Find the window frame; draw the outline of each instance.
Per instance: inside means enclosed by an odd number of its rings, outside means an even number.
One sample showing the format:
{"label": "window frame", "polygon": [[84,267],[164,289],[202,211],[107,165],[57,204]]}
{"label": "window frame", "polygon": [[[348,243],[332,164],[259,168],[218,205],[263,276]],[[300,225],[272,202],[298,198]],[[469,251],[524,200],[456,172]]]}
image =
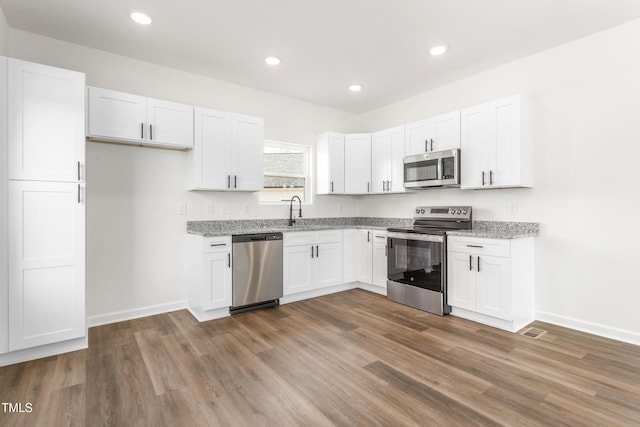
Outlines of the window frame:
{"label": "window frame", "polygon": [[[299,178],[303,178],[305,181],[304,192],[304,200],[303,205],[312,205],[313,201],[313,147],[308,145],[299,144],[273,140],[269,140],[265,139],[263,146],[263,155],[264,153],[264,148],[269,147],[278,148],[288,150],[299,150],[304,153],[306,160],[306,175],[291,174],[269,173],[266,172],[263,166],[263,176],[281,176]],[[264,189],[259,192],[258,203],[261,205],[271,205],[276,206],[289,204],[289,200],[274,201],[262,200],[262,193],[266,190]]]}

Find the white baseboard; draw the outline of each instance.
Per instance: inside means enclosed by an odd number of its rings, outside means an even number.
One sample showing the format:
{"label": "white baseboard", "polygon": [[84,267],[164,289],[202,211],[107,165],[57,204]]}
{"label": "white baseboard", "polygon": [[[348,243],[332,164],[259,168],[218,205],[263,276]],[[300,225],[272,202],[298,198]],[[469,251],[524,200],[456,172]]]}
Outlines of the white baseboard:
{"label": "white baseboard", "polygon": [[0,366],[4,366],[28,361],[75,351],[88,348],[88,334],[84,337],[46,345],[20,350],[0,355]]}
{"label": "white baseboard", "polygon": [[640,345],[640,333],[628,330],[621,329],[569,317],[546,312],[536,311],[536,319],[541,321],[568,328],[624,342],[636,345]]}
{"label": "white baseboard", "polygon": [[358,286],[358,282],[353,282],[351,283],[343,284],[321,289],[317,289],[305,292],[298,293],[290,295],[283,296],[280,300],[280,304],[286,304],[303,300],[317,297],[339,292],[357,288]]}
{"label": "white baseboard", "polygon": [[160,314],[187,308],[187,301],[185,300],[169,303],[156,305],[104,314],[87,317],[87,323],[88,327],[92,327],[134,319],[148,316]]}
{"label": "white baseboard", "polygon": [[362,282],[355,282],[358,284],[358,288],[371,292],[379,294],[385,296],[387,296],[387,291],[386,287],[387,286],[383,287]]}

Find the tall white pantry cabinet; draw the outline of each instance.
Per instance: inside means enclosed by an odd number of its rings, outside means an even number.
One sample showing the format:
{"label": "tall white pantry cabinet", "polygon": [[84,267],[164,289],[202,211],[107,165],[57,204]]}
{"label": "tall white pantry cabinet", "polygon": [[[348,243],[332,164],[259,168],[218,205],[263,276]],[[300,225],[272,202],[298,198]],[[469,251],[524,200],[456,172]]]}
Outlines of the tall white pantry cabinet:
{"label": "tall white pantry cabinet", "polygon": [[[86,337],[85,314],[85,79],[84,74],[0,56],[0,184],[0,197],[2,209],[0,213],[0,355],[75,339]],[[0,357],[0,364],[12,359],[6,355]],[[62,347],[48,349],[53,354]],[[46,354],[47,350],[40,349],[38,355]],[[22,352],[20,357],[30,358]]]}

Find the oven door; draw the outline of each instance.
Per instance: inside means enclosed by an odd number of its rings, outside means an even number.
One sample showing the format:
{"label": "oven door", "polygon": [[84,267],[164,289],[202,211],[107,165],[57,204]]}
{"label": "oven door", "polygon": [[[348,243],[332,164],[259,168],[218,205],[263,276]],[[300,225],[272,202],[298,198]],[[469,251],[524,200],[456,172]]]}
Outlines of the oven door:
{"label": "oven door", "polygon": [[388,233],[388,280],[437,292],[444,293],[446,282],[446,254],[444,250],[444,236],[418,234]]}

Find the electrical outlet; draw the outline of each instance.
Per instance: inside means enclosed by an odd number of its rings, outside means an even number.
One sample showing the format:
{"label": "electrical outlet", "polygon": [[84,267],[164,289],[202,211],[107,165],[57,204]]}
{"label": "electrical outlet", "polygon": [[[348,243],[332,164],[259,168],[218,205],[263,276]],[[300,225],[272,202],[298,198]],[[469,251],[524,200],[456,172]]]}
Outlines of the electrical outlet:
{"label": "electrical outlet", "polygon": [[512,214],[516,214],[518,211],[518,205],[515,203],[510,203],[509,206],[509,213]]}
{"label": "electrical outlet", "polygon": [[179,203],[178,206],[177,211],[178,215],[186,215],[187,211],[187,204],[185,203]]}
{"label": "electrical outlet", "polygon": [[210,201],[205,203],[205,213],[210,214],[214,213],[214,205],[212,201]]}
{"label": "electrical outlet", "polygon": [[232,205],[228,203],[225,203],[223,207],[223,212],[225,215],[229,215],[233,213]]}

